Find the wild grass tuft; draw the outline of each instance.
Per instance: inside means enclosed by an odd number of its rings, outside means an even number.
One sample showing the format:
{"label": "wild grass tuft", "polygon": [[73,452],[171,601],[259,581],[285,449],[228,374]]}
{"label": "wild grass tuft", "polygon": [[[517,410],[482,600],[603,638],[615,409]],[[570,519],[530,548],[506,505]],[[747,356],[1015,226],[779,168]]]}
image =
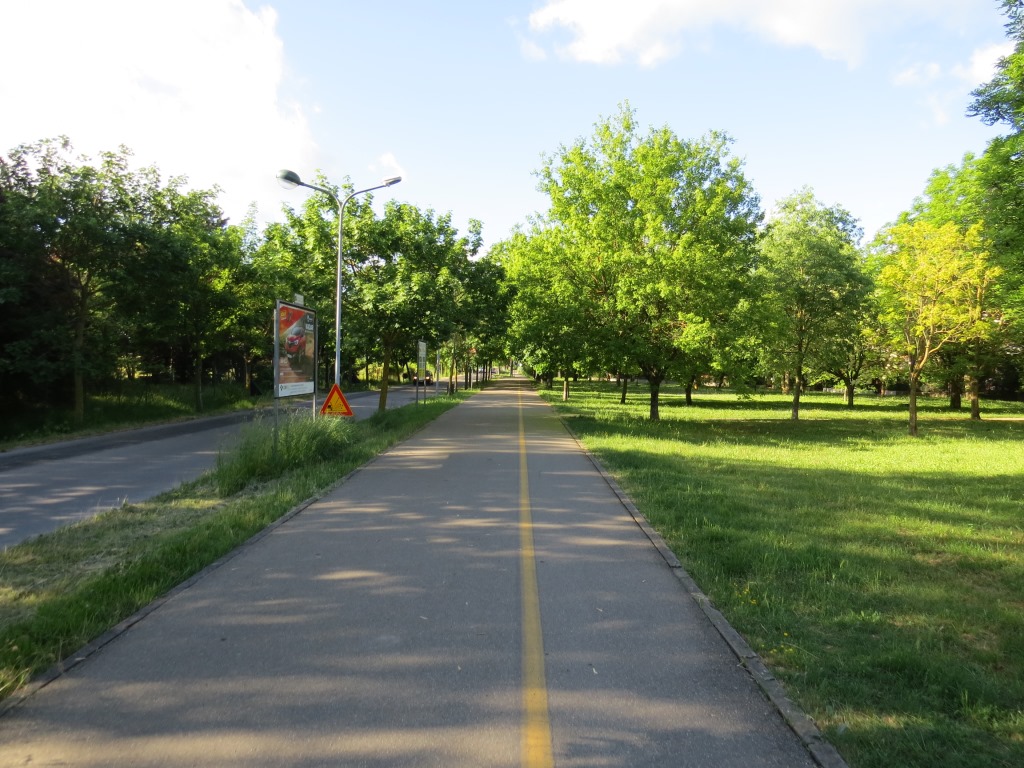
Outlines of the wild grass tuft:
{"label": "wild grass tuft", "polygon": [[339,458],[356,437],[354,422],[337,418],[315,418],[307,412],[298,414],[290,414],[277,418],[271,415],[264,415],[243,427],[237,444],[219,456],[213,476],[221,495],[228,496],[237,492],[254,482],[264,481],[313,463]]}

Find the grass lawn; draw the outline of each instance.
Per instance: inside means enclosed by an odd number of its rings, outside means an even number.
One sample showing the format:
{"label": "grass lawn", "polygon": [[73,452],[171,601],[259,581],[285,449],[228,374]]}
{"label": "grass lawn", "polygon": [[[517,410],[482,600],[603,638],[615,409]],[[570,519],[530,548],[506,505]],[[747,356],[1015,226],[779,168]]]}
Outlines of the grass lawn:
{"label": "grass lawn", "polygon": [[700,389],[688,408],[679,390],[663,391],[660,423],[649,422],[647,389],[637,386],[622,406],[614,384],[573,384],[570,401],[562,404],[560,389],[542,393],[558,408],[575,434],[611,471],[719,609],[744,636],[854,768],[1024,766],[1024,404],[984,402],[982,422],[970,422],[968,411],[949,412],[944,401],[924,401],[920,415],[921,438],[908,438],[906,399],[861,396],[851,411],[838,395],[805,394],[799,422],[789,420],[790,398],[779,395],[739,396]]}

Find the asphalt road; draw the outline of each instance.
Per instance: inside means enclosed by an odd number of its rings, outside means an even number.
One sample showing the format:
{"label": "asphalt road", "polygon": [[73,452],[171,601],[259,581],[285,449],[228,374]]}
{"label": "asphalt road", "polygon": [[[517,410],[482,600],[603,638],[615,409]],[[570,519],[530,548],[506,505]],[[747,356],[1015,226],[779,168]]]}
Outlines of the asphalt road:
{"label": "asphalt road", "polygon": [[0,717],[0,766],[57,765],[87,768],[207,766],[261,768],[288,766],[521,766],[810,768],[814,762],[593,465],[534,391],[508,385],[483,391],[368,465],[329,493],[171,595],[99,647],[73,657],[70,669]]}
{"label": "asphalt road", "polygon": [[[218,454],[238,432],[241,424],[253,415],[248,412],[125,431],[0,453],[0,550],[27,539],[82,520],[109,509],[152,498],[198,476],[214,466]],[[377,410],[379,393],[361,392],[346,395],[356,419],[366,419]],[[417,394],[410,386],[398,386],[389,390],[388,408],[396,408],[413,402]],[[282,400],[283,408],[312,408],[312,400]]]}

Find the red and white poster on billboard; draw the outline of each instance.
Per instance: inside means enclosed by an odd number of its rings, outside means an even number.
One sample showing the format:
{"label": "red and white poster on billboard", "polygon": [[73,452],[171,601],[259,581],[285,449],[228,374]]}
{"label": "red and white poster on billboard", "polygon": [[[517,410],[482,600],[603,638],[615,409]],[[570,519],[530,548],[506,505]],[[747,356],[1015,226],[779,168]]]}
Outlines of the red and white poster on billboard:
{"label": "red and white poster on billboard", "polygon": [[274,375],[274,387],[275,397],[286,397],[313,394],[315,390],[316,360],[316,312],[298,305],[277,301],[275,313]]}

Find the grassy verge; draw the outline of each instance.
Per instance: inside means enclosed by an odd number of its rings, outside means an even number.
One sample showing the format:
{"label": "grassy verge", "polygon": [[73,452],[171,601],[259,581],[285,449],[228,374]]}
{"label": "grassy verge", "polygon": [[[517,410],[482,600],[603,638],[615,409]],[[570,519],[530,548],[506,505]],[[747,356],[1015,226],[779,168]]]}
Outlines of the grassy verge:
{"label": "grassy verge", "polygon": [[323,492],[347,473],[408,436],[468,396],[464,393],[451,397],[430,398],[425,404],[388,411],[358,423],[329,419],[297,418],[282,427],[275,443],[271,419],[247,427],[237,449],[221,458],[216,469],[199,479],[152,500],[118,509],[0,552],[0,699],[10,695],[37,673],[44,670],[244,542],[304,500]]}
{"label": "grassy verge", "polygon": [[621,406],[614,386],[586,384],[575,387],[569,403],[560,403],[560,392],[546,393],[582,441],[614,474],[705,591],[768,664],[853,767],[1024,766],[1024,406],[988,402],[981,423],[928,402],[921,416],[922,438],[906,437],[906,400],[863,398],[852,411],[843,407],[839,396],[807,396],[798,422],[789,421],[789,398],[765,395],[748,399],[701,391],[690,408],[677,393],[663,400],[661,423],[647,421],[647,392],[638,390]]}

